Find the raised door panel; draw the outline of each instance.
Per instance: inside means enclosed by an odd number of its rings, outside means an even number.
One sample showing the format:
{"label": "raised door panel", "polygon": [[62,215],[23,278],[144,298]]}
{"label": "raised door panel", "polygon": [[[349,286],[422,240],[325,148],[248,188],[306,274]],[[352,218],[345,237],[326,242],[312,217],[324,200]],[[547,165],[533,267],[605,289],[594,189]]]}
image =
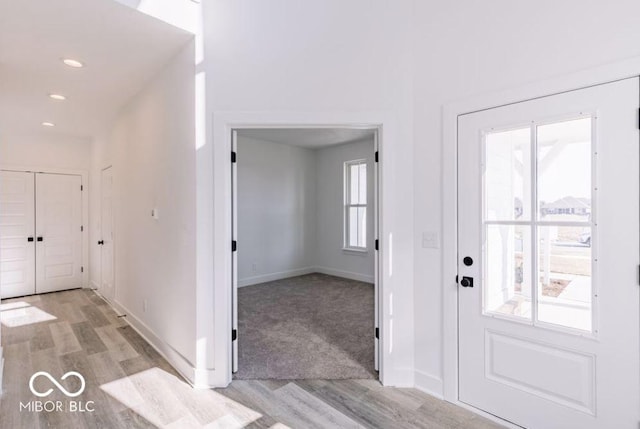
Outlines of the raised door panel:
{"label": "raised door panel", "polygon": [[30,241],[34,236],[34,173],[2,171],[0,175],[0,294],[2,298],[6,298],[27,295],[35,293],[35,241]]}

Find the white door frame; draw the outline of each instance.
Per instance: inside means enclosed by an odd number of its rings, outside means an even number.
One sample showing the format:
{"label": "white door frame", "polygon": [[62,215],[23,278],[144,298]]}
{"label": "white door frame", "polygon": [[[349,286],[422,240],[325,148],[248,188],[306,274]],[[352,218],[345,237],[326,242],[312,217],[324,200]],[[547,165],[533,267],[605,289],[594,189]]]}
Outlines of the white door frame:
{"label": "white door frame", "polygon": [[455,282],[457,271],[457,221],[458,217],[457,204],[457,184],[458,116],[478,111],[502,106],[629,78],[640,76],[640,57],[631,59],[539,82],[505,91],[495,92],[445,105],[443,113],[443,156],[442,160],[443,196],[442,218],[443,222],[443,247],[442,251],[443,297],[443,397],[448,401],[483,414],[458,400],[458,286]]}
{"label": "white door frame", "polygon": [[[231,309],[232,260],[231,243],[232,239],[231,180],[231,145],[233,129],[254,128],[378,128],[379,160],[379,249],[378,256],[380,263],[379,272],[380,352],[379,373],[381,382],[386,385],[407,385],[405,373],[402,368],[395,368],[393,350],[385,340],[390,338],[392,326],[391,292],[395,283],[390,274],[390,262],[387,256],[390,242],[387,238],[393,230],[392,215],[394,208],[385,206],[384,189],[392,189],[392,175],[387,173],[391,162],[385,162],[384,148],[398,136],[397,121],[391,112],[363,112],[221,112],[214,115],[213,131],[216,144],[212,149],[214,171],[212,192],[214,201],[207,209],[212,212],[214,240],[210,247],[203,242],[199,256],[204,257],[209,251],[215,267],[214,273],[201,272],[198,268],[199,277],[212,276],[213,290],[200,289],[203,298],[213,300],[215,312],[202,315],[212,318],[208,321],[198,316],[198,323],[204,330],[211,329],[215,332],[212,346],[213,358],[209,368],[208,385],[226,386],[232,381],[232,318]],[[207,322],[211,325],[200,325]]]}
{"label": "white door frame", "polygon": [[74,175],[81,176],[81,183],[83,187],[82,198],[82,224],[84,228],[82,235],[82,247],[81,251],[82,257],[82,265],[84,268],[82,275],[82,288],[88,288],[89,286],[89,231],[89,188],[88,171],[84,170],[80,170],[53,168],[33,166],[15,165],[0,164],[0,171],[11,171],[37,173],[53,174]]}
{"label": "white door frame", "polygon": [[[247,129],[268,129],[273,128],[284,129],[316,129],[321,128],[330,129],[337,128],[357,130],[375,130],[373,148],[376,159],[373,160],[374,206],[374,237],[372,237],[374,252],[374,326],[371,331],[371,335],[375,335],[375,329],[380,329],[380,313],[381,279],[380,272],[381,250],[376,248],[375,243],[380,241],[380,229],[379,222],[381,217],[380,202],[380,173],[382,166],[380,135],[382,131],[381,125],[377,124],[367,125],[363,124],[357,125],[326,125],[322,124],[289,126],[285,125],[274,125],[250,124],[252,125],[234,126],[231,130],[232,152],[237,153],[238,132]],[[232,329],[238,329],[237,311],[238,265],[238,252],[232,252]],[[232,164],[232,193],[231,197],[232,203],[232,240],[237,241],[238,214],[237,200],[238,196],[237,179],[237,161]],[[374,365],[379,374],[379,378],[382,379],[381,360],[381,338],[375,338],[376,345],[374,359]],[[232,364],[232,372],[238,371],[237,352],[238,342],[234,340],[232,351],[236,357]],[[238,332],[238,341],[242,332]],[[237,154],[238,160],[243,155]]]}

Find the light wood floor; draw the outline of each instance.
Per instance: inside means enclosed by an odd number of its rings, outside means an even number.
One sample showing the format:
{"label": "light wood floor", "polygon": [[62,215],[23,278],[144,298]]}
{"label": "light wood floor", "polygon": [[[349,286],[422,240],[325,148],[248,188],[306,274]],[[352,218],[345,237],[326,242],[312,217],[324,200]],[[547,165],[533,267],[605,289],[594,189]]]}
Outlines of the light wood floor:
{"label": "light wood floor", "polygon": [[[495,424],[460,408],[411,389],[384,388],[374,380],[235,381],[226,389],[194,390],[172,369],[170,365],[97,295],[86,289],[2,301],[0,309],[5,360],[3,390],[0,400],[0,429],[74,428],[177,428],[357,428],[498,428]],[[39,377],[33,385],[39,393],[53,388],[53,392],[45,398],[36,398],[30,390],[28,381],[36,371],[47,371],[58,381],[67,371],[78,371],[86,380],[86,389],[76,398],[66,398],[47,378]],[[68,408],[68,401],[93,401],[94,412],[30,412],[20,409],[20,402],[27,403],[34,400],[60,401]],[[60,382],[71,392],[78,391],[79,383],[75,377]]]}

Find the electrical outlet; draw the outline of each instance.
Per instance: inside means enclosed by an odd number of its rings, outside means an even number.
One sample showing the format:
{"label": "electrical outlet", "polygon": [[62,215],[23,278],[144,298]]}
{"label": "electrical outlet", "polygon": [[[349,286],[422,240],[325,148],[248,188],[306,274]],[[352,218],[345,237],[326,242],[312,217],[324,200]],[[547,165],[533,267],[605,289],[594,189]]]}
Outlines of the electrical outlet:
{"label": "electrical outlet", "polygon": [[147,299],[143,300],[143,312],[145,312],[146,313],[148,306],[147,300],[145,300]]}

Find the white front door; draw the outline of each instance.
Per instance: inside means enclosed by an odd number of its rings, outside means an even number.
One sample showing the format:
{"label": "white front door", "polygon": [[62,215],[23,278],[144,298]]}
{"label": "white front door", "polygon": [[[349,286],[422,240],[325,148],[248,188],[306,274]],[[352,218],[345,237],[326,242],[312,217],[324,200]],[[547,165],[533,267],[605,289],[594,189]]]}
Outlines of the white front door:
{"label": "white front door", "polygon": [[0,176],[0,294],[2,298],[35,294],[35,237],[34,230],[35,226],[34,209],[34,173],[1,171]]}
{"label": "white front door", "polygon": [[99,242],[101,246],[101,279],[99,287],[101,295],[109,299],[114,299],[114,245],[113,222],[113,177],[112,168],[110,167],[102,171],[101,185],[102,189],[101,212],[101,238]]}
{"label": "white front door", "polygon": [[458,133],[459,281],[459,400],[527,428],[637,428],[640,421],[640,332],[638,268],[640,262],[639,217],[639,79],[633,78],[460,116]]}
{"label": "white front door", "polygon": [[51,174],[36,174],[36,292],[41,293],[82,287],[82,208],[81,177],[73,175]]}

